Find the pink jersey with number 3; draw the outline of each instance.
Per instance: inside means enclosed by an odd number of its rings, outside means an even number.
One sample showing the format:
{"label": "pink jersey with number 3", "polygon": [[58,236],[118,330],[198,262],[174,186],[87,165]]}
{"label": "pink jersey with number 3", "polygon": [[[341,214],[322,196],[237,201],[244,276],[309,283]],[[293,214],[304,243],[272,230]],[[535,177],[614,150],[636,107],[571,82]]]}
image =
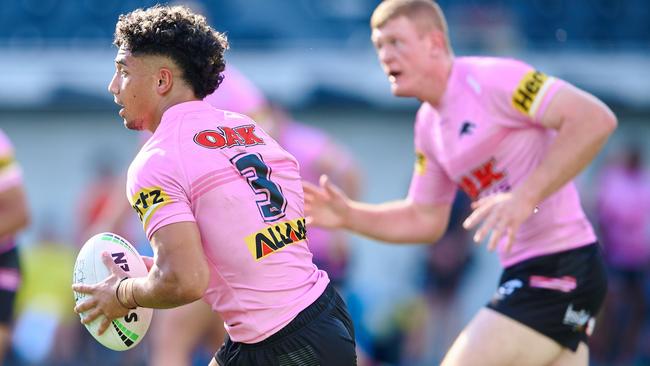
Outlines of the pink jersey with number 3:
{"label": "pink jersey with number 3", "polygon": [[211,271],[210,283],[204,298],[223,318],[231,340],[247,343],[256,343],[277,332],[321,295],[329,281],[326,273],[317,269],[307,245],[304,214],[302,185],[296,160],[282,148],[249,118],[243,115],[216,109],[203,100],[177,104],[165,112],[158,128],[133,161],[128,172],[127,193],[131,204],[141,218],[149,240],[158,228],[174,223],[188,221],[196,222],[200,232],[204,251]]}
{"label": "pink jersey with number 3", "polygon": [[[439,106],[435,108],[424,102],[416,116],[415,133],[416,164],[409,192],[410,199],[422,203],[451,203],[458,186],[474,200],[499,192],[508,191],[520,184],[541,162],[554,138],[555,131],[544,128],[539,122],[551,99],[565,83],[558,79],[548,76],[517,60],[496,58],[464,57],[455,59],[447,88]],[[571,181],[538,205],[538,211],[527,219],[518,230],[513,247],[506,253],[503,249],[505,239],[500,242],[499,253],[502,266],[507,267],[529,258],[579,247],[596,241],[593,230],[582,209],[575,186]]]}

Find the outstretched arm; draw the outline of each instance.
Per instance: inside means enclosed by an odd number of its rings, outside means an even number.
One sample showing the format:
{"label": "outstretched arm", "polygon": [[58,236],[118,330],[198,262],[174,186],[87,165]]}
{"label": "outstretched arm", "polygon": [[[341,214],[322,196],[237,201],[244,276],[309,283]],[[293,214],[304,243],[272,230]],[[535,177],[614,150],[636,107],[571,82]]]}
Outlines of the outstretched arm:
{"label": "outstretched arm", "polygon": [[379,204],[367,204],[349,199],[340,189],[329,182],[327,176],[322,176],[318,187],[305,181],[305,207],[309,223],[328,228],[344,228],[357,233],[377,240],[395,243],[432,243],[438,240],[444,233],[447,228],[451,206],[450,204],[428,205],[415,203],[409,200],[404,200]]}

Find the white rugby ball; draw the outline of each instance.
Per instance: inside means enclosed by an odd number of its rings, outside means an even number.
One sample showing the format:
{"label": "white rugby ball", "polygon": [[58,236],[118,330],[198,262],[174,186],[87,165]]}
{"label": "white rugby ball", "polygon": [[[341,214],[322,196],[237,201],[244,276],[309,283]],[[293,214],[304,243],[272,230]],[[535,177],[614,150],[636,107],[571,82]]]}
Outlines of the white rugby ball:
{"label": "white rugby ball", "polygon": [[[147,276],[147,271],[145,263],[134,247],[125,239],[114,233],[105,232],[93,236],[83,245],[76,259],[72,283],[95,284],[102,281],[110,275],[110,271],[103,263],[101,258],[102,252],[109,252],[114,262],[133,278]],[[139,307],[132,310],[122,318],[114,319],[108,329],[100,336],[97,331],[104,317],[101,316],[89,324],[85,324],[86,328],[97,341],[108,348],[118,351],[123,351],[133,348],[142,340],[150,325],[153,309]],[[83,302],[89,295],[78,293],[73,291],[76,305]],[[85,312],[79,315],[83,319]]]}

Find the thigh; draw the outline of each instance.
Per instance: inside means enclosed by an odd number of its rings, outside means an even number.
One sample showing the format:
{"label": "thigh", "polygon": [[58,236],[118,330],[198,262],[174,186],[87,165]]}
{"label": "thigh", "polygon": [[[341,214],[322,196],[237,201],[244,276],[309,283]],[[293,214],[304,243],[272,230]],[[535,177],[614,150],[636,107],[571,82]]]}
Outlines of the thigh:
{"label": "thigh", "polygon": [[524,366],[546,366],[559,357],[563,350],[561,346],[549,338],[516,321],[509,318],[491,309],[483,308],[466,327],[455,341],[442,362],[442,366],[459,366],[468,365],[501,366],[511,365]]}
{"label": "thigh", "polygon": [[588,365],[589,361],[589,348],[585,343],[581,343],[575,353],[565,348],[562,352],[549,366],[584,366]]}

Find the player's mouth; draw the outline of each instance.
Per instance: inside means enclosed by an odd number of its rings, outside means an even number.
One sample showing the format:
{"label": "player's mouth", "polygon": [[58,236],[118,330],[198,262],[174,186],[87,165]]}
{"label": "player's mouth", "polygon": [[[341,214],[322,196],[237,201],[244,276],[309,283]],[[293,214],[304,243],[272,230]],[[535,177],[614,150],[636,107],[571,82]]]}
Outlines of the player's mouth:
{"label": "player's mouth", "polygon": [[114,103],[121,107],[122,107],[118,113],[120,117],[124,118],[124,113],[125,109],[122,103],[120,103],[115,97],[114,99]]}
{"label": "player's mouth", "polygon": [[391,83],[395,83],[401,74],[401,72],[397,71],[389,71],[388,74],[388,78]]}

